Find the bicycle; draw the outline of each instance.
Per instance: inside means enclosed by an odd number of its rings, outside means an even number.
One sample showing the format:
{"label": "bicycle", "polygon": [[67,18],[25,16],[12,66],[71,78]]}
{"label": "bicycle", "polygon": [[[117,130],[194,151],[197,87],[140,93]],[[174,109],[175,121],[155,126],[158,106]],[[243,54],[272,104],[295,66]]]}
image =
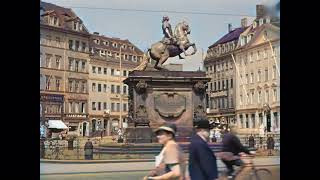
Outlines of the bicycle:
{"label": "bicycle", "polygon": [[[250,161],[248,163],[244,163],[236,172],[234,176],[230,178],[229,179],[227,175],[223,176],[222,175],[222,179],[241,180],[272,180],[272,175],[271,171],[265,168],[256,168],[256,167],[253,162],[253,160],[255,156],[253,155],[246,155],[247,157],[251,157]],[[250,167],[248,170],[248,172],[244,174],[242,173],[246,167]],[[244,156],[241,156],[241,158],[242,160]],[[221,179],[220,177],[219,179]]]}

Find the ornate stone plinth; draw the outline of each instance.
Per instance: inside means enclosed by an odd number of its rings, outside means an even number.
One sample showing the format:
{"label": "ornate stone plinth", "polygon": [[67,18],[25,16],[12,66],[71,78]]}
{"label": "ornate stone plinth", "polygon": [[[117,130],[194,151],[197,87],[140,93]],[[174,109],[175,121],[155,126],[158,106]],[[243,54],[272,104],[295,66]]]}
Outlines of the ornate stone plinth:
{"label": "ornate stone plinth", "polygon": [[152,137],[149,133],[160,126],[167,123],[172,123],[176,124],[178,129],[177,138],[178,141],[188,141],[188,139],[191,135],[193,126],[193,119],[197,119],[199,117],[206,116],[205,95],[206,84],[210,78],[206,78],[204,72],[164,71],[134,71],[129,73],[129,77],[123,82],[129,86],[129,115],[131,119],[129,123],[131,126],[129,132],[134,131],[134,127],[145,126],[145,129],[151,128],[148,130],[142,130],[146,133],[138,133],[146,138]]}

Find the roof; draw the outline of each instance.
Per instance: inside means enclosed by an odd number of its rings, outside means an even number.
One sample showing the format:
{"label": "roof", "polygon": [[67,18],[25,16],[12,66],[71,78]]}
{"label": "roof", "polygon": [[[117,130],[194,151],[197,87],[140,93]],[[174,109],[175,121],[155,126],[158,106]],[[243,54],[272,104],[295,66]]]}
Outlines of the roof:
{"label": "roof", "polygon": [[[71,30],[73,29],[67,25],[67,22],[71,20],[77,20],[81,22],[82,22],[81,18],[78,17],[70,8],[66,8],[49,3],[40,1],[40,9],[42,9],[45,11],[43,15],[45,15],[53,13],[58,17],[60,23],[59,24],[61,25],[60,28]],[[82,32],[84,32],[89,33],[84,25],[82,26],[84,27]],[[46,22],[42,21],[40,22],[46,24]]]}
{"label": "roof", "polygon": [[208,47],[210,48],[216,46],[216,45],[225,43],[238,39],[240,35],[247,27],[239,27],[241,28],[237,28],[233,30],[227,34],[225,35],[212,45]]}
{"label": "roof", "polygon": [[[143,52],[127,39],[123,40],[119,38],[108,37],[106,36],[101,35],[91,34],[90,41],[90,47],[92,47],[107,50],[116,51],[120,51],[120,47],[119,46],[116,48],[113,46],[112,46],[111,42],[121,43],[121,44],[123,43],[127,45],[135,47],[134,48],[134,50],[133,50],[129,48],[128,47],[124,49],[122,47],[122,52],[127,53],[135,54],[139,55],[143,55]],[[98,43],[97,45],[94,41],[94,39],[99,39],[100,41],[99,45]],[[102,41],[108,41],[109,43],[109,45],[104,45]]]}

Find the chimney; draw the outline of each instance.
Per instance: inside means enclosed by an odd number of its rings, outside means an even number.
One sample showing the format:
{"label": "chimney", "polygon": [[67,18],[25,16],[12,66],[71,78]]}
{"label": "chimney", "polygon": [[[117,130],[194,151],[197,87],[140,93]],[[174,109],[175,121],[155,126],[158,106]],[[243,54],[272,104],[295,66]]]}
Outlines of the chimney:
{"label": "chimney", "polygon": [[229,23],[228,26],[228,32],[230,33],[232,30],[232,24]]}
{"label": "chimney", "polygon": [[94,35],[99,35],[99,32],[93,32]]}
{"label": "chimney", "polygon": [[266,10],[264,5],[256,5],[256,18],[259,19],[265,16],[266,14]]}
{"label": "chimney", "polygon": [[241,27],[243,28],[247,27],[247,18],[243,18],[242,20],[241,18]]}

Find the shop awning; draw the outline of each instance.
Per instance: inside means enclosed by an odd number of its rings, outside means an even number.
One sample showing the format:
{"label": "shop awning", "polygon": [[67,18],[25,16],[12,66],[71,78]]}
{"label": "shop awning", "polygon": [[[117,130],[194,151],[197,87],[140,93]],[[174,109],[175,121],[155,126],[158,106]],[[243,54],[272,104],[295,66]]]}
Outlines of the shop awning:
{"label": "shop awning", "polygon": [[47,128],[52,129],[68,129],[68,127],[60,120],[51,120],[47,121],[49,122],[49,127]]}

